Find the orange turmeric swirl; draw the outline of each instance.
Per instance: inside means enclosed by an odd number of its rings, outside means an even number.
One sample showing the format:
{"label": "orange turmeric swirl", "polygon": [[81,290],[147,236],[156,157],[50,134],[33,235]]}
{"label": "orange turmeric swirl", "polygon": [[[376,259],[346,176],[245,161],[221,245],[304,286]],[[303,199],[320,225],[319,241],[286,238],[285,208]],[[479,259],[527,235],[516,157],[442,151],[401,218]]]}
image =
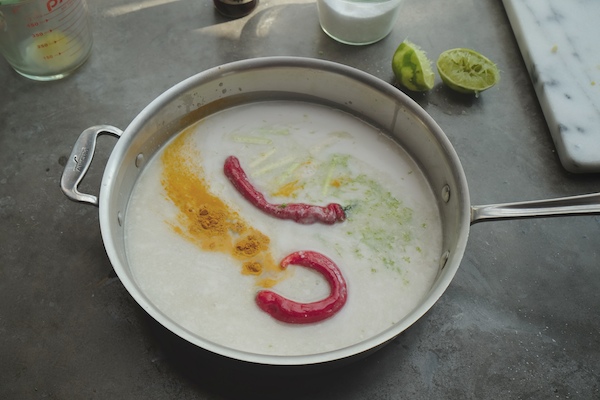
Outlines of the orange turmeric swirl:
{"label": "orange turmeric swirl", "polygon": [[162,156],[163,171],[161,182],[167,196],[179,210],[176,223],[171,224],[175,232],[205,251],[216,251],[228,254],[241,262],[241,274],[258,276],[257,285],[270,288],[283,278],[283,274],[276,277],[283,269],[275,262],[269,248],[270,238],[249,225],[221,199],[211,193],[205,180],[202,167],[195,161],[200,159],[200,154],[185,141],[194,129],[190,127],[179,135],[165,150]]}

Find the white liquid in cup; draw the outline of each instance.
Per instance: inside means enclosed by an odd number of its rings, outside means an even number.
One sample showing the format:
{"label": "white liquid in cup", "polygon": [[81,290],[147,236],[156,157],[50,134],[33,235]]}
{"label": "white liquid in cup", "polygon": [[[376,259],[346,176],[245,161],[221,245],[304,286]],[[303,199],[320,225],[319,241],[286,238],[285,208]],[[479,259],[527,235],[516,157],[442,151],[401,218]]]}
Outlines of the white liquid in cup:
{"label": "white liquid in cup", "polygon": [[372,0],[317,0],[320,24],[322,28],[329,36],[342,43],[356,45],[364,45],[373,43],[382,39],[390,33],[398,17],[401,0],[386,0],[382,1]]}

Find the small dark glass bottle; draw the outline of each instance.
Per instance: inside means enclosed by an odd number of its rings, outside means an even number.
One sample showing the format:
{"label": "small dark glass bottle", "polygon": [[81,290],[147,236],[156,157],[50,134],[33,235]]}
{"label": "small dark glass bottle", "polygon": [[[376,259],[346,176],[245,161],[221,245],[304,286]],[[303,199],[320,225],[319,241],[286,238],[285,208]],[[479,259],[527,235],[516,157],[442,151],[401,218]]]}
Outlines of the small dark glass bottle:
{"label": "small dark glass bottle", "polygon": [[229,18],[239,18],[247,15],[251,13],[256,7],[258,3],[258,0],[213,0],[214,5],[219,12],[223,15]]}

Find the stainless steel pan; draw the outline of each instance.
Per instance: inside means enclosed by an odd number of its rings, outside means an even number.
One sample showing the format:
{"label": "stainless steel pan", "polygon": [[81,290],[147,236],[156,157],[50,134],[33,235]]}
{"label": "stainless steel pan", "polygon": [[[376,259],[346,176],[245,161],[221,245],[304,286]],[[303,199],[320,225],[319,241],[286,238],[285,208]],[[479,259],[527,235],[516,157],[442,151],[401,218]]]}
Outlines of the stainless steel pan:
{"label": "stainless steel pan", "polygon": [[[409,327],[431,308],[448,287],[461,263],[471,224],[491,220],[585,214],[600,214],[600,193],[551,200],[480,206],[471,206],[466,178],[458,157],[447,137],[433,119],[418,105],[395,87],[368,74],[344,65],[320,60],[290,57],[273,57],[240,61],[211,69],[189,78],[164,93],[148,105],[123,132],[113,126],[95,126],[84,131],[75,145],[64,171],[61,184],[64,192],[70,199],[98,206],[102,237],[109,257],[119,278],[132,296],[154,319],[178,336],[199,347],[233,359],[268,365],[313,365],[361,356],[380,347]],[[443,249],[440,259],[438,276],[426,299],[402,320],[383,332],[349,347],[327,353],[297,356],[276,356],[246,353],[213,343],[184,329],[155,307],[137,285],[128,266],[124,243],[123,221],[133,187],[145,164],[171,137],[198,120],[217,111],[239,104],[274,99],[294,99],[326,104],[345,110],[389,133],[419,164],[437,197],[443,225]],[[91,163],[97,135],[108,134],[120,137],[105,168],[99,198],[78,192],[78,186]]]}

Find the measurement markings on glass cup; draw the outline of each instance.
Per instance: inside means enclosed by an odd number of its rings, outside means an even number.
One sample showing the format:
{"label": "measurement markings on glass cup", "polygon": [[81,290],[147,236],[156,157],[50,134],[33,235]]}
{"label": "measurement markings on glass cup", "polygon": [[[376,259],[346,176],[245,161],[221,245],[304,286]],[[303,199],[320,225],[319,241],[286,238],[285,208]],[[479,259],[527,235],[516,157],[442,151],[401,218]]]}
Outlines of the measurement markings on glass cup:
{"label": "measurement markings on glass cup", "polygon": [[[33,39],[45,40],[35,46],[39,49],[51,50],[51,46],[56,46],[56,49],[49,54],[44,54],[43,59],[48,60],[58,57],[65,56],[72,56],[77,54],[88,45],[87,41],[78,40],[86,27],[84,19],[85,9],[83,3],[70,0],[63,2],[63,0],[50,0],[47,4],[48,13],[40,16],[37,20],[31,19],[27,26],[33,28],[38,27],[42,27],[51,21],[58,20],[60,24],[53,29],[39,31],[32,34]],[[43,37],[54,33],[55,37],[45,38]]]}

